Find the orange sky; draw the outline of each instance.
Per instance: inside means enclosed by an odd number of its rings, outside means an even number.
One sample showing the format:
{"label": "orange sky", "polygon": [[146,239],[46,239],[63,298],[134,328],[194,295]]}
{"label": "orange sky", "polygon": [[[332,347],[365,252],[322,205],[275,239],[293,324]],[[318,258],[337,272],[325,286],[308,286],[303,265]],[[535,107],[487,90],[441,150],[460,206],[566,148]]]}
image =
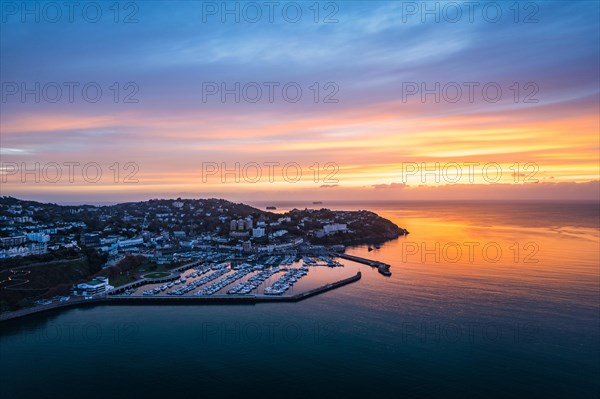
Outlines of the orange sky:
{"label": "orange sky", "polygon": [[[128,26],[111,23],[27,23],[13,18],[0,26],[2,89],[0,140],[2,195],[57,201],[113,201],[182,196],[210,196],[243,199],[387,199],[540,198],[599,199],[600,151],[599,23],[597,3],[543,2],[538,21],[528,25],[510,18],[491,23],[485,19],[438,22],[416,18],[404,20],[398,2],[346,2],[334,24],[317,23],[307,19],[293,25],[285,21],[228,24],[215,19],[200,25],[189,19],[198,12],[194,1],[165,11],[145,2],[139,8],[145,19]],[[250,82],[276,82],[275,100],[234,100],[236,95],[205,95],[206,83],[219,88],[245,87]],[[50,82],[77,82],[73,100],[48,101],[47,91],[25,94]],[[287,101],[280,87],[293,82],[304,93],[298,102]],[[98,101],[87,101],[80,88],[93,81],[104,94]],[[460,86],[463,94],[455,101],[445,92],[425,93],[432,88]],[[492,102],[483,87],[500,87],[501,96]],[[133,102],[123,101],[132,84],[135,88]],[[473,98],[465,91],[466,83],[476,83]],[[68,164],[75,165],[70,179]],[[408,87],[420,89],[412,95]]]}

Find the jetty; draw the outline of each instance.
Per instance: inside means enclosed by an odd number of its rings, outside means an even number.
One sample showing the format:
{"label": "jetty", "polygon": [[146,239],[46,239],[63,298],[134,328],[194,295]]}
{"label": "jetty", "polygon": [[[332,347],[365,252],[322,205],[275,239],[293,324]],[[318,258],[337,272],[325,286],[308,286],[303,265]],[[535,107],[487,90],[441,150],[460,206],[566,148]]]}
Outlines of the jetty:
{"label": "jetty", "polygon": [[380,273],[386,276],[391,276],[392,273],[389,271],[390,265],[379,261],[373,260],[352,255],[343,253],[334,255],[341,258],[353,261],[359,263],[371,266],[372,267],[376,267]]}

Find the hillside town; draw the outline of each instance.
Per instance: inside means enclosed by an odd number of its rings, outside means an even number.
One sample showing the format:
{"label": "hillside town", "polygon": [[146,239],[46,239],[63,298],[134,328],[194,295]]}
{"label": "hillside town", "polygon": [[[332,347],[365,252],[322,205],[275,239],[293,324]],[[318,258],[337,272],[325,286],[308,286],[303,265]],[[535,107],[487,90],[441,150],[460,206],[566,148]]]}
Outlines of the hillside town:
{"label": "hillside town", "polygon": [[[265,294],[281,295],[306,271],[287,270],[290,264],[310,266],[321,265],[332,267],[341,265],[329,256],[337,254],[342,257],[347,245],[380,243],[408,233],[390,221],[368,211],[334,211],[326,209],[296,209],[283,213],[264,211],[247,205],[219,199],[194,199],[154,200],[105,206],[65,206],[20,200],[12,197],[0,197],[0,310],[12,311],[33,306],[55,305],[69,300],[71,294],[86,299],[110,292],[134,293],[126,287],[148,278],[173,279],[181,273],[197,273],[199,282],[190,282],[179,290],[167,285],[186,281],[182,278],[145,291],[147,295],[156,295],[167,289],[172,289],[175,295],[184,293],[200,284],[207,284],[214,278],[224,278],[210,285],[202,293],[214,293],[242,277],[248,278],[256,272],[258,285],[248,284],[239,287],[239,292],[254,291],[268,276],[289,271],[289,275]],[[382,274],[389,275],[388,266],[368,261],[370,266],[379,268]],[[215,273],[204,277],[199,276],[211,270]],[[223,276],[232,272],[231,279]]]}
{"label": "hillside town", "polygon": [[84,248],[93,248],[106,257],[105,266],[117,263],[126,254],[138,254],[157,264],[168,264],[183,258],[191,258],[207,250],[249,254],[276,254],[298,249],[309,249],[325,245],[345,245],[357,243],[379,242],[394,238],[404,233],[399,227],[369,211],[338,211],[305,209],[279,214],[219,199],[195,200],[156,200],[107,206],[64,206],[25,201],[9,197],[0,197],[0,259],[19,258],[67,250],[78,252]]}

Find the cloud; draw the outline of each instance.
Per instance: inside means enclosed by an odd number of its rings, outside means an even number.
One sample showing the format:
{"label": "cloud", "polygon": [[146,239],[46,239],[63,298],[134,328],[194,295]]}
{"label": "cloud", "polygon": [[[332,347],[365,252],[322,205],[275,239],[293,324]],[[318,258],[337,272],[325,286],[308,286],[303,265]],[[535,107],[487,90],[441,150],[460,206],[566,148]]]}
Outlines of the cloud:
{"label": "cloud", "polygon": [[406,183],[393,183],[389,184],[376,184],[371,186],[377,190],[386,189],[403,189],[409,187]]}
{"label": "cloud", "polygon": [[[301,23],[222,23],[216,16],[209,25],[201,23],[201,2],[187,2],[167,10],[155,2],[140,2],[140,24],[114,24],[110,18],[98,23],[22,24],[17,15],[2,27],[0,69],[4,82],[24,82],[33,87],[32,77],[41,82],[79,82],[75,103],[22,102],[17,94],[2,106],[2,157],[4,162],[60,162],[89,159],[108,165],[133,161],[140,165],[140,174],[154,185],[147,190],[169,191],[174,180],[183,187],[197,184],[193,174],[205,160],[231,165],[264,156],[262,161],[303,161],[303,166],[331,161],[341,167],[336,177],[343,185],[312,185],[308,193],[341,198],[365,198],[384,194],[390,198],[436,192],[478,192],[490,196],[542,195],[531,188],[501,187],[418,188],[390,181],[400,180],[401,163],[499,162],[505,168],[515,163],[540,165],[540,180],[579,183],[598,178],[598,26],[598,2],[541,2],[538,24],[515,24],[507,3],[502,23],[492,24],[480,20],[472,23],[421,23],[420,15],[412,16],[410,25],[402,22],[402,2],[345,2],[336,16],[340,22],[328,25],[314,24],[312,12]],[[275,103],[222,103],[218,94],[211,103],[202,102],[202,82],[226,82],[229,88],[236,82],[299,82],[304,92],[299,103],[284,102],[279,88]],[[480,82],[473,102],[424,101],[418,94],[402,102],[402,82],[426,82],[428,88],[438,82]],[[138,104],[114,102],[113,82],[119,82],[121,99],[131,93],[123,85],[131,81],[139,85]],[[99,103],[82,102],[82,85],[88,82],[100,82],[104,92]],[[504,96],[497,104],[483,101],[481,88],[487,81],[501,84]],[[324,103],[327,82],[336,82],[338,103]],[[532,92],[525,87],[531,81],[539,86],[535,105],[522,102]],[[87,193],[74,186],[60,188],[62,195],[74,198]],[[569,195],[589,195],[578,186],[568,186]],[[253,190],[253,186],[236,186],[241,196]],[[519,82],[520,101],[514,101],[514,83]],[[128,195],[124,187],[115,187],[114,195]],[[553,186],[539,188],[560,196]]]}

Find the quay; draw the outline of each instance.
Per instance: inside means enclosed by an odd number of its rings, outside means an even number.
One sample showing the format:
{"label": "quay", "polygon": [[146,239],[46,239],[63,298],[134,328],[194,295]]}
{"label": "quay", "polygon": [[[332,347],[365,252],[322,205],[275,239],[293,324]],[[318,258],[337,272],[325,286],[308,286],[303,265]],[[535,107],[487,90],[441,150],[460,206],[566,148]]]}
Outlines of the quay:
{"label": "quay", "polygon": [[[163,304],[167,305],[180,304],[250,304],[265,303],[288,302],[297,302],[308,298],[340,287],[362,279],[360,271],[354,276],[301,293],[290,296],[246,295],[224,295],[202,296],[159,296],[141,297],[107,295],[99,297],[94,297],[90,299],[78,298],[73,299],[67,302],[59,303],[54,303],[16,311],[0,314],[0,322],[4,322],[39,313],[77,307],[103,305],[152,305]],[[119,292],[122,287],[118,287]]]}
{"label": "quay", "polygon": [[390,265],[385,263],[356,256],[343,253],[341,253],[334,255],[341,258],[353,261],[359,263],[367,265],[372,267],[376,267],[380,273],[386,276],[391,276],[391,272],[389,271]]}

